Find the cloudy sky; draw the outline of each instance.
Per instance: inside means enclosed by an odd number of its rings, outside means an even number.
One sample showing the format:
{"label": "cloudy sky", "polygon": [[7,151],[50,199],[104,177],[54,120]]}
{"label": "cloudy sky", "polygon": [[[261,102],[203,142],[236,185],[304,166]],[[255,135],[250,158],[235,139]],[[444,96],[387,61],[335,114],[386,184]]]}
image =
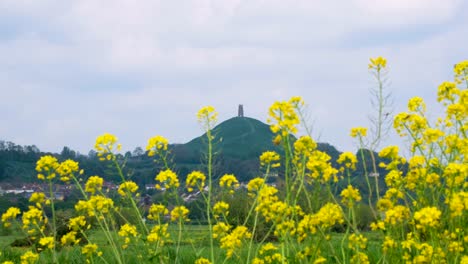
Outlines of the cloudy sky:
{"label": "cloudy sky", "polygon": [[23,145],[36,145],[43,151],[59,152],[66,145],[85,154],[92,148],[96,137],[105,132],[116,134],[127,151],[145,145],[149,137],[159,134],[167,137],[172,143],[184,143],[201,134],[195,114],[201,106],[212,105],[219,111],[221,121],[237,115],[237,104],[243,104],[246,115],[266,122],[268,107],[276,100],[285,100],[294,95],[301,95],[308,104],[308,112],[314,135],[343,151],[355,149],[355,144],[348,136],[351,126],[369,126],[368,115],[372,110],[369,101],[369,89],[375,85],[367,67],[369,57],[383,56],[388,59],[390,84],[388,88],[393,94],[395,112],[404,111],[407,99],[418,94],[425,99],[433,115],[437,115],[435,92],[440,82],[452,79],[452,68],[455,63],[468,59],[468,2],[461,0],[170,0],[161,1],[155,0],[88,0],[74,1],[52,0],[0,0],[0,139]]}

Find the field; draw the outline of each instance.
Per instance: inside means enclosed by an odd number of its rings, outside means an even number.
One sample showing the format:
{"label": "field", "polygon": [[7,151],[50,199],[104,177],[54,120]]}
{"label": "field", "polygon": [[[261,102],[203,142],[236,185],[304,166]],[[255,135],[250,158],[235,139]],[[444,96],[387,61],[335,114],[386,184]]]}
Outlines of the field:
{"label": "field", "polygon": [[[468,263],[468,191],[468,61],[460,62],[454,69],[455,81],[440,84],[436,95],[445,108],[444,116],[432,122],[426,115],[426,104],[422,98],[414,97],[408,101],[408,111],[395,115],[392,125],[396,132],[410,143],[409,157],[402,157],[400,146],[394,145],[376,148],[385,143],[385,81],[386,59],[379,57],[370,60],[369,68],[376,81],[376,118],[372,129],[357,127],[351,129],[350,136],[360,147],[358,153],[344,152],[334,162],[327,153],[317,149],[317,144],[310,135],[298,136],[298,127],[304,124],[304,101],[299,97],[275,103],[269,109],[269,122],[275,145],[281,147],[281,151],[265,151],[259,156],[261,174],[243,187],[234,174],[226,174],[215,178],[213,161],[216,136],[212,133],[217,121],[217,113],[212,106],[203,107],[196,116],[204,133],[204,170],[189,172],[184,183],[172,168],[167,138],[159,135],[148,139],[147,155],[153,157],[158,171],[155,178],[155,188],[164,193],[160,200],[147,205],[141,202],[140,187],[124,174],[125,162],[117,153],[122,149],[116,136],[106,133],[96,139],[95,150],[102,163],[120,176],[120,184],[114,194],[104,190],[104,177],[86,174],[73,159],[61,161],[51,155],[42,156],[36,163],[37,179],[48,184],[50,192],[34,193],[30,199],[30,207],[24,212],[13,206],[2,214],[3,234],[11,234],[0,239],[3,250],[0,259],[4,263],[207,263],[405,263]],[[56,209],[52,190],[57,181],[76,185],[82,196],[68,216]],[[354,172],[359,159],[363,165],[365,186],[355,186]],[[376,175],[379,167],[386,169],[385,186],[381,186]],[[183,199],[188,194],[197,194],[197,200]],[[24,239],[13,247],[9,245],[18,237]],[[194,215],[205,224],[196,226]],[[384,161],[377,164],[376,155]]]}

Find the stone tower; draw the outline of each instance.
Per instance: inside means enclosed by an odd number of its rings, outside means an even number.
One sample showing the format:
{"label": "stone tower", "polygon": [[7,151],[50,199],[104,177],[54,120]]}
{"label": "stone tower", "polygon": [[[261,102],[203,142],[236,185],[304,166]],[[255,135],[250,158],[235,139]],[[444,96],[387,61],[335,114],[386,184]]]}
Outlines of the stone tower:
{"label": "stone tower", "polygon": [[238,117],[244,117],[243,105],[241,103],[238,108]]}

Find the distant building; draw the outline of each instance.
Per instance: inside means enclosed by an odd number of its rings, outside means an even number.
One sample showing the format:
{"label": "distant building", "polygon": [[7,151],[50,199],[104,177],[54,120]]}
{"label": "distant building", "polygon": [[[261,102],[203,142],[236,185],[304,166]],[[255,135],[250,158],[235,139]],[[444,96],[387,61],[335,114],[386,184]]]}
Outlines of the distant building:
{"label": "distant building", "polygon": [[244,117],[244,113],[243,106],[241,103],[238,108],[238,117]]}

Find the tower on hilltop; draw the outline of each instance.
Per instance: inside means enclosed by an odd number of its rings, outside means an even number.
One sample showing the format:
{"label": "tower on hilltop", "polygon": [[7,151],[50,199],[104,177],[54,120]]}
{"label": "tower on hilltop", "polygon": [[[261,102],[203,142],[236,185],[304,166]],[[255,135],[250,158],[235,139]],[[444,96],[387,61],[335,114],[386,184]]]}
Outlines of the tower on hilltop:
{"label": "tower on hilltop", "polygon": [[244,113],[243,106],[242,104],[239,104],[238,111],[238,117],[244,117]]}

